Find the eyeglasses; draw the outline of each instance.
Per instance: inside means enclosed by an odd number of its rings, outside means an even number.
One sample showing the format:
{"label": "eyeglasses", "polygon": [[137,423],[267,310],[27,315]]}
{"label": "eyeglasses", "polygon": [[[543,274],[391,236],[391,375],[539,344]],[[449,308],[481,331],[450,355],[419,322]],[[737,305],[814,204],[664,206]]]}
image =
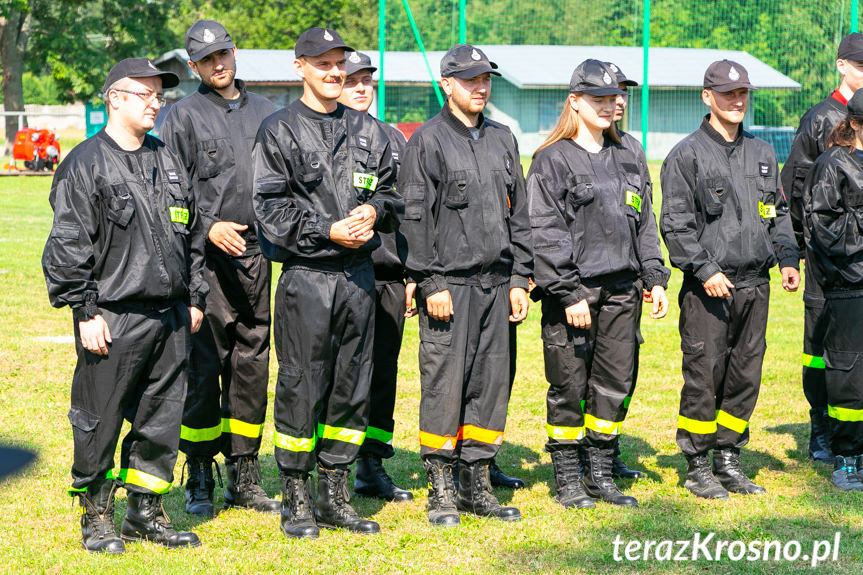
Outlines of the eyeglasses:
{"label": "eyeglasses", "polygon": [[115,87],[114,91],[121,92],[136,95],[146,102],[150,103],[153,102],[157,102],[160,107],[165,106],[166,100],[164,96],[156,92],[141,92],[133,91],[122,89],[116,89]]}

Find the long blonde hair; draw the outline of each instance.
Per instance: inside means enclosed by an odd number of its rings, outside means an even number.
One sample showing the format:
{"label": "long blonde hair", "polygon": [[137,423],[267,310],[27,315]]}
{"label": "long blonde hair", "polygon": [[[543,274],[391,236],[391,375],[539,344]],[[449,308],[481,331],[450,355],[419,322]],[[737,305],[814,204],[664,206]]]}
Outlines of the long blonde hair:
{"label": "long blonde hair", "polygon": [[[579,124],[578,111],[574,110],[570,103],[570,96],[568,96],[564,102],[563,109],[557,123],[545,141],[538,147],[533,155],[534,159],[538,153],[544,149],[561,140],[576,138],[579,132]],[[613,142],[619,145],[621,141],[615,122],[614,122],[602,132]],[[572,95],[576,97],[583,93],[573,91]]]}

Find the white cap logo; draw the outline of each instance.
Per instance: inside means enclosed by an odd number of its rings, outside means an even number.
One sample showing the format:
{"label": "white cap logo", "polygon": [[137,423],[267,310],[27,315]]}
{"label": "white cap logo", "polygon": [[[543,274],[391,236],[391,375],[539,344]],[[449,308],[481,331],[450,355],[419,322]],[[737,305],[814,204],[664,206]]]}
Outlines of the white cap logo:
{"label": "white cap logo", "polygon": [[154,70],[158,70],[157,69],[153,63],[153,62],[148,60],[148,66]]}
{"label": "white cap logo", "polygon": [[471,54],[471,58],[475,61],[477,61],[481,60],[481,56],[480,55],[477,51],[478,50],[474,49]]}
{"label": "white cap logo", "polygon": [[731,67],[728,74],[729,79],[733,81],[737,81],[740,77],[740,73],[732,66]]}
{"label": "white cap logo", "polygon": [[613,64],[609,64],[609,67],[616,73],[620,72],[619,71],[618,67],[615,64],[611,63]]}
{"label": "white cap logo", "polygon": [[205,28],[202,37],[203,42],[206,43],[211,43],[215,41],[215,36],[213,32],[208,29]]}
{"label": "white cap logo", "polygon": [[329,31],[325,29],[324,32],[323,38],[327,41],[333,41],[334,38],[333,37],[329,32]]}
{"label": "white cap logo", "polygon": [[353,63],[360,63],[361,60],[357,52],[352,52],[348,59]]}
{"label": "white cap logo", "polygon": [[606,84],[611,84],[612,82],[612,80],[608,72],[604,72],[603,79],[603,80],[605,83]]}

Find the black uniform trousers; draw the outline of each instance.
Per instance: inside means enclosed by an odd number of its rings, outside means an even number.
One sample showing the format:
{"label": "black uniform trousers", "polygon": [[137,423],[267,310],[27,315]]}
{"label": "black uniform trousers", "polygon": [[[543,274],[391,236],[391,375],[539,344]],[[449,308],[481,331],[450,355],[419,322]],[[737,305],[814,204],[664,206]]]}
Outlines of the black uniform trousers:
{"label": "black uniform trousers", "polygon": [[493,458],[503,441],[510,391],[510,339],[509,316],[511,312],[508,283],[487,287],[476,284],[456,284],[449,282],[448,287],[455,312],[447,323],[428,317],[424,297],[420,297],[419,314],[420,345],[419,358],[421,389],[419,432],[422,457],[435,456],[471,463]]}
{"label": "black uniform trousers", "polygon": [[834,454],[845,456],[863,454],[863,339],[860,335],[860,327],[863,323],[863,298],[856,297],[845,299],[827,298],[824,315],[827,325],[824,341],[824,358],[826,366],[826,388],[831,429],[831,448]]}
{"label": "black uniform trousers", "polygon": [[827,324],[824,312],[824,296],[821,288],[814,276],[807,273],[804,278],[804,331],[802,365],[802,380],[804,394],[811,407],[825,409],[828,405],[825,379],[824,350],[824,340]]}
{"label": "black uniform trousers", "polygon": [[326,468],[344,468],[354,461],[365,437],[369,413],[369,394],[371,382],[375,308],[374,274],[371,257],[358,257],[341,263],[298,265],[286,264],[279,279],[274,306],[274,336],[279,368],[274,407],[276,461],[282,473],[297,473],[311,471],[317,463]]}
{"label": "black uniform trousers", "polygon": [[80,341],[79,325],[75,323],[77,362],[71,388],[71,408],[68,416],[73,429],[74,453],[71,493],[84,491],[91,482],[106,478],[113,478],[114,456],[124,418],[132,424],[122,443],[119,478],[129,492],[165,494],[170,490],[177,456],[190,348],[190,317],[186,304],[166,305],[152,306],[144,304],[105,304],[100,306],[102,316],[107,323],[112,337],[107,356],[96,355],[84,349]]}
{"label": "black uniform trousers", "polygon": [[400,351],[405,321],[405,284],[401,281],[377,281],[375,285],[376,295],[373,353],[374,364],[371,382],[369,419],[364,442],[360,449],[360,453],[383,458],[391,458],[394,454],[393,442],[394,422],[393,414],[395,405],[398,370],[398,358]]}
{"label": "black uniform trousers", "polygon": [[679,327],[683,356],[682,367],[684,382],[681,394],[677,434],[677,443],[685,455],[701,454],[713,448],[742,447],[749,441],[749,421],[756,404],[760,388],[763,358],[766,350],[766,329],[769,299],[769,284],[733,289],[731,298],[716,298],[708,296],[699,280],[686,275],[679,294],[680,316]]}
{"label": "black uniform trousers", "polygon": [[630,280],[596,283],[585,281],[582,286],[591,312],[591,326],[587,331],[567,325],[564,308],[557,299],[550,297],[542,298],[542,332],[546,378],[549,384],[547,395],[547,450],[552,451],[585,445],[608,448],[619,435],[633,391],[641,292],[640,284]]}
{"label": "black uniform trousers", "polygon": [[198,333],[192,336],[192,351],[190,359],[189,382],[184,410],[180,449],[189,456],[212,457],[221,451],[227,457],[257,455],[260,448],[264,420],[266,412],[270,339],[270,263],[261,253],[233,258],[213,246],[208,245],[203,279],[210,285],[204,321]]}

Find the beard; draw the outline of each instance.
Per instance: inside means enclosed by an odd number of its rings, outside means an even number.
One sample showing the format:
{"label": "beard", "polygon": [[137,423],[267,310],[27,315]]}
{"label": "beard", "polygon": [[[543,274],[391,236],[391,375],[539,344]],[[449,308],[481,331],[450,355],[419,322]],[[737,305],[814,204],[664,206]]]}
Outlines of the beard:
{"label": "beard", "polygon": [[218,73],[211,76],[206,79],[202,79],[204,84],[213,89],[220,90],[228,87],[233,84],[235,75],[235,70],[229,69],[225,69],[220,72],[225,74],[225,76],[219,79],[215,79],[215,77]]}

